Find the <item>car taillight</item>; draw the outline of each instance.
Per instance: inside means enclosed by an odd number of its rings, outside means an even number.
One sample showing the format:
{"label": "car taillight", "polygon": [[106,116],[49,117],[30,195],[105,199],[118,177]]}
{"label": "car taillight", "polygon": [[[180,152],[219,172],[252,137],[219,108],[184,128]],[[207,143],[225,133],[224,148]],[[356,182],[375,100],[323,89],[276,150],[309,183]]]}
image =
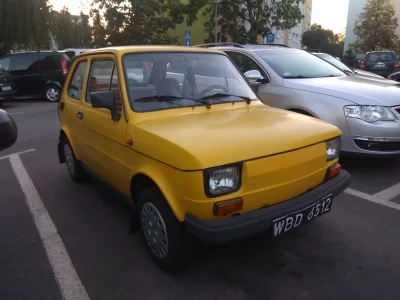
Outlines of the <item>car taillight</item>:
{"label": "car taillight", "polygon": [[390,81],[392,79],[391,75],[389,75],[388,78]]}
{"label": "car taillight", "polygon": [[60,58],[61,66],[63,75],[64,75],[65,78],[68,72],[67,64],[65,60],[61,54]]}
{"label": "car taillight", "polygon": [[366,65],[365,61],[361,61],[361,65],[360,68],[361,70],[365,70]]}
{"label": "car taillight", "polygon": [[394,70],[397,70],[395,71],[399,70],[399,62],[397,61],[395,61],[394,68]]}

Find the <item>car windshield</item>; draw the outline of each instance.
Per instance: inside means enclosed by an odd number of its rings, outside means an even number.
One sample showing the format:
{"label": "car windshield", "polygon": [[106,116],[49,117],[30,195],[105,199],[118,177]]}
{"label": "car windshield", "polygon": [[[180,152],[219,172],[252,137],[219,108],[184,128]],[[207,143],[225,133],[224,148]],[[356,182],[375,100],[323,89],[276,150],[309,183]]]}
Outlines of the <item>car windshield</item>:
{"label": "car windshield", "polygon": [[365,60],[369,62],[394,62],[396,59],[396,57],[394,53],[390,52],[375,52],[371,53],[368,53],[366,56]]}
{"label": "car windshield", "polygon": [[313,78],[330,77],[345,76],[345,73],[344,73],[325,61],[305,51],[297,50],[290,50],[280,49],[279,51],[273,50],[257,50],[255,51],[280,77],[288,79],[299,78]]}
{"label": "car windshield", "polygon": [[123,56],[123,65],[130,105],[133,110],[138,112],[204,105],[243,101],[257,99],[256,95],[240,73],[231,62],[228,57],[223,54],[209,53],[185,52],[155,52],[151,53],[127,54]]}
{"label": "car windshield", "polygon": [[332,56],[328,54],[317,54],[315,55],[326,61],[330,63],[341,70],[345,72],[349,72],[354,73],[350,68],[340,61]]}

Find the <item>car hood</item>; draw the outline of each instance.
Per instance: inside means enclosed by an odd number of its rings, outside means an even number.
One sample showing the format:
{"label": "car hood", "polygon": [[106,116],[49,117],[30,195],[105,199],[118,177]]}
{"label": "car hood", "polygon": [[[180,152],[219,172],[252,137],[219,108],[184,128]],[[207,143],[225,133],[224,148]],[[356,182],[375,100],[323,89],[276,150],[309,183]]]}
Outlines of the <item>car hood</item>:
{"label": "car hood", "polygon": [[205,113],[194,113],[186,115],[148,121],[138,124],[134,127],[133,136],[134,150],[181,170],[199,170],[276,154],[289,151],[318,143],[325,140],[341,135],[341,131],[336,127],[323,121],[299,114],[262,105],[260,106],[227,110],[213,111],[213,108]]}
{"label": "car hood", "polygon": [[362,77],[363,76],[342,76],[340,77],[320,78],[298,79],[284,79],[283,83],[285,87],[289,88],[302,90],[336,97],[347,100],[356,104],[365,105],[372,105],[395,106],[400,104],[400,84],[394,81]]}

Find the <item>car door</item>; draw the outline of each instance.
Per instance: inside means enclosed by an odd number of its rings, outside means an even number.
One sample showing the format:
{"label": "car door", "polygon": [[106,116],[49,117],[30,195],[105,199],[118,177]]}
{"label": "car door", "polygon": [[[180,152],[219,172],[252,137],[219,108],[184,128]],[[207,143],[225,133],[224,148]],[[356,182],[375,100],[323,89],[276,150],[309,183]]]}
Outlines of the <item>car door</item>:
{"label": "car door", "polygon": [[78,59],[72,67],[73,68],[71,78],[65,91],[64,91],[59,104],[59,116],[69,139],[79,160],[82,160],[83,147],[82,146],[82,136],[81,134],[83,123],[80,113],[85,101],[85,96],[86,80],[89,70],[89,65],[87,59]]}
{"label": "car door", "polygon": [[28,97],[29,96],[42,96],[43,94],[40,88],[41,86],[41,77],[39,71],[38,55],[35,53],[26,53],[20,54],[12,55],[10,73],[14,78],[18,91],[18,96]]}
{"label": "car door", "polygon": [[[225,53],[229,55],[229,56],[243,74],[249,71],[254,70],[258,70],[261,74],[261,75],[266,78],[270,78],[269,77],[266,71],[251,57],[246,54],[242,53],[236,51],[224,50]],[[270,83],[261,83],[259,86],[258,91],[258,95],[259,93],[262,98],[261,94],[265,94],[269,92],[270,90]]]}
{"label": "car door", "polygon": [[101,108],[93,108],[91,104],[90,96],[92,92],[112,91],[114,96],[115,106],[121,113],[123,109],[123,104],[119,82],[118,68],[112,55],[97,55],[92,57],[90,64],[90,68],[85,96],[85,101],[81,111],[83,123],[81,134],[83,141],[84,148],[83,155],[85,163],[99,176],[118,190],[123,191],[126,186],[129,186],[129,171],[126,164],[126,152],[127,150],[125,146],[127,123],[123,115],[118,121],[114,121],[109,110]]}

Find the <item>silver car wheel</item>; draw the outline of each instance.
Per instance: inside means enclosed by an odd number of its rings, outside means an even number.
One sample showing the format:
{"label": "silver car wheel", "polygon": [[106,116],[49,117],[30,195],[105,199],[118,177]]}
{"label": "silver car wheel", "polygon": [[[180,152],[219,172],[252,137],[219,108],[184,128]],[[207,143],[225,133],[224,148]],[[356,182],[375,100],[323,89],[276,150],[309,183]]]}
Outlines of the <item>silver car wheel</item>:
{"label": "silver car wheel", "polygon": [[73,155],[69,145],[67,144],[65,144],[64,147],[64,154],[66,163],[68,170],[72,176],[75,172],[75,163]]}
{"label": "silver car wheel", "polygon": [[59,96],[59,92],[58,89],[51,87],[52,88],[48,88],[46,92],[46,96],[49,101],[57,101]]}
{"label": "silver car wheel", "polygon": [[165,223],[160,213],[154,205],[148,202],[147,202],[142,206],[141,213],[141,217],[142,229],[149,247],[152,251],[158,258],[162,259],[166,257],[168,253],[168,238]]}

